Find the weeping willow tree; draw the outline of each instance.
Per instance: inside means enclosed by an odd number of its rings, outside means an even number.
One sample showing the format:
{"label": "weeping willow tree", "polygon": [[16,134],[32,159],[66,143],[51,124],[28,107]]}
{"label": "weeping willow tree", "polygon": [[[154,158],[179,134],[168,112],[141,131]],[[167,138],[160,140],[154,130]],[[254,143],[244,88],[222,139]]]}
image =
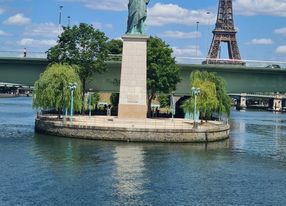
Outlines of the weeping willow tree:
{"label": "weeping willow tree", "polygon": [[82,86],[79,77],[75,71],[75,68],[71,66],[63,64],[53,64],[47,68],[43,74],[41,74],[40,79],[35,82],[33,94],[33,108],[40,109],[54,109],[58,112],[59,116],[65,108],[70,108],[71,92],[69,87],[70,83],[76,83],[77,86],[74,92],[74,111],[80,111],[82,105],[81,96],[81,92]]}
{"label": "weeping willow tree", "polygon": [[[206,71],[193,71],[190,78],[191,82],[191,87],[200,88],[200,92],[197,97],[197,101],[196,103],[197,108],[200,112],[201,117],[206,120],[210,118],[213,112],[218,112],[220,119],[223,114],[230,115],[231,101],[228,95],[225,87],[225,83],[223,79],[214,73],[210,73]],[[194,111],[194,96],[184,102],[182,106],[185,113],[190,113]]]}
{"label": "weeping willow tree", "polygon": [[182,105],[182,106],[184,113],[185,113],[189,114],[189,115],[194,112],[194,98],[190,98],[186,100],[185,100]]}
{"label": "weeping willow tree", "polygon": [[230,116],[231,108],[231,100],[227,93],[227,92],[224,79],[222,77],[218,76],[214,73],[208,73],[209,75],[209,80],[215,84],[216,88],[216,94],[218,101],[218,105],[216,111],[219,115],[220,117],[224,114],[225,114],[229,117]]}

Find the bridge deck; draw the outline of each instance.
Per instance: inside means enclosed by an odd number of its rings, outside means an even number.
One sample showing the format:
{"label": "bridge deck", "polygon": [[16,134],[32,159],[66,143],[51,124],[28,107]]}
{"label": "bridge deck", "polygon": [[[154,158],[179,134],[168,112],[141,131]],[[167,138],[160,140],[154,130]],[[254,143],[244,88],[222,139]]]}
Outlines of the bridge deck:
{"label": "bridge deck", "polygon": [[[206,65],[184,64],[178,64],[181,70],[181,75],[182,81],[177,86],[176,95],[190,95],[190,75],[192,71],[199,70],[205,70],[210,72],[214,72],[225,79],[228,93],[243,93],[266,92],[286,92],[286,70],[264,68],[227,65]],[[40,75],[46,68],[48,64],[47,59],[33,58],[0,58],[0,82],[8,82],[32,86],[34,85],[35,81],[39,79]],[[119,92],[121,62],[107,62],[108,68],[107,72],[100,74],[94,74],[92,78],[88,82],[87,88],[103,92]]]}

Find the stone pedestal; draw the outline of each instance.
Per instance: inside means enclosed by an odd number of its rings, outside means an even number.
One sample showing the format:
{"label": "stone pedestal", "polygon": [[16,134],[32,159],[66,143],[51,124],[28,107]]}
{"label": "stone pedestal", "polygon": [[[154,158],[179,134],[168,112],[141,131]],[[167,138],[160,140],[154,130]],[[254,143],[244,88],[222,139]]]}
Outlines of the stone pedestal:
{"label": "stone pedestal", "polygon": [[120,93],[118,113],[118,118],[131,118],[142,119],[146,118],[147,114],[147,97],[146,99],[147,91],[147,44],[148,36],[140,35],[125,35],[122,37],[123,41],[123,46],[122,63],[121,70],[120,89]]}

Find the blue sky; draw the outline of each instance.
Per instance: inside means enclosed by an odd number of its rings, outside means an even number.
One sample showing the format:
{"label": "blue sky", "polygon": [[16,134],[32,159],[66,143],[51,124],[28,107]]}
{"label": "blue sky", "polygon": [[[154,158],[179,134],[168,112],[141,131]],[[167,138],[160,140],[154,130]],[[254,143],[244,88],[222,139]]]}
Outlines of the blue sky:
{"label": "blue sky", "polygon": [[[12,0],[0,0],[0,51],[21,51],[26,47],[29,52],[44,52],[51,46],[55,44],[58,32],[59,6],[63,5],[62,14],[62,21],[63,25],[67,25],[69,15],[71,18],[71,25],[78,24],[82,22],[88,23],[105,32],[109,38],[119,38],[126,32],[127,10],[128,0]],[[206,57],[212,37],[211,31],[213,31],[217,12],[218,0],[151,0],[148,9],[148,18],[146,24],[146,33],[149,35],[155,35],[160,37],[166,41],[174,50],[174,55],[178,57],[193,57],[197,54],[201,57]],[[235,22],[235,26],[238,30],[237,37],[241,55],[243,59],[286,61],[286,0],[233,0]],[[200,22],[198,29],[199,33],[196,33],[196,21]],[[226,57],[225,46],[223,46],[222,57]],[[198,36],[198,44],[196,42]]]}

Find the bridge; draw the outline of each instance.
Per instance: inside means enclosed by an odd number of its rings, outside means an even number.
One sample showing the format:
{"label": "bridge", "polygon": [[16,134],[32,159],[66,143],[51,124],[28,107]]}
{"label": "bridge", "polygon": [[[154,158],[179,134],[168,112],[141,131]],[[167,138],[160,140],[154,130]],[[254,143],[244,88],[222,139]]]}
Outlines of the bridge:
{"label": "bridge", "polygon": [[[285,105],[286,95],[284,94],[273,94],[275,93],[269,94],[264,94],[246,93],[229,93],[228,95],[236,99],[237,101],[237,108],[240,109],[244,109],[248,107],[247,103],[247,99],[252,98],[264,99],[268,99],[269,101],[267,106],[269,110],[276,111],[278,112],[285,111]],[[265,107],[265,106],[266,105],[262,106]]]}
{"label": "bridge", "polygon": [[258,98],[267,98],[265,99],[276,98],[278,96],[279,96],[284,99],[285,97],[286,99],[286,95],[285,94],[281,95],[277,94],[265,94],[249,93],[228,93],[229,96],[234,97],[238,97],[243,96],[247,98],[249,97],[250,99],[251,97]]}
{"label": "bridge", "polygon": [[[191,64],[178,64],[181,71],[181,75],[182,81],[177,86],[175,93],[178,96],[185,96],[190,94],[190,74],[196,70],[205,70],[211,72],[215,72],[225,80],[228,93],[244,93],[267,92],[286,92],[286,70],[282,69],[271,69],[263,67],[250,67],[230,65],[213,65]],[[28,86],[33,86],[35,82],[45,70],[48,64],[47,58],[32,58],[10,57],[2,57],[0,60],[0,82],[6,82],[18,84],[22,84]],[[91,79],[87,83],[87,88],[100,92],[119,92],[121,62],[107,62],[107,66],[108,68],[106,72],[102,74],[94,74]]]}

